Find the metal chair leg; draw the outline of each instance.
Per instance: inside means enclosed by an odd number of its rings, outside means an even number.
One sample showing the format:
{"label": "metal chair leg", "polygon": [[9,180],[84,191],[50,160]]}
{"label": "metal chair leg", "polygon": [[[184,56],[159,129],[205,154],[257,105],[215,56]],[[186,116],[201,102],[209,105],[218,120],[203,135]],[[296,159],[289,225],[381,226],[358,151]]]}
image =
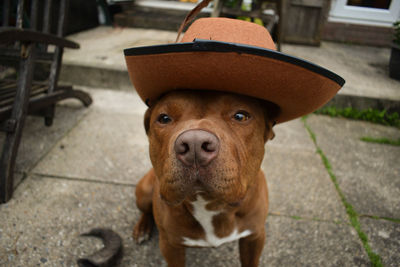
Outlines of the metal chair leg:
{"label": "metal chair leg", "polygon": [[17,92],[13,106],[11,120],[15,122],[15,128],[7,132],[6,137],[1,156],[0,167],[0,203],[5,203],[12,197],[14,186],[14,173],[15,163],[19,145],[21,140],[22,132],[27,112],[29,98],[31,89],[34,59],[35,57],[35,44],[21,44],[22,48]]}
{"label": "metal chair leg", "polygon": [[52,126],[55,113],[55,105],[53,105],[49,107],[45,110],[44,118],[45,126],[49,127]]}

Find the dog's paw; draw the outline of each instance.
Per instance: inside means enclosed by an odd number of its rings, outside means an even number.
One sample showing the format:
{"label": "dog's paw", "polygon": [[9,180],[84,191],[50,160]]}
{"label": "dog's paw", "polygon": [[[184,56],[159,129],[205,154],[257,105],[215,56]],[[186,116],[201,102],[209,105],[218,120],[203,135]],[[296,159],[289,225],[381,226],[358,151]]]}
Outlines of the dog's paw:
{"label": "dog's paw", "polygon": [[151,238],[151,235],[154,224],[154,220],[152,215],[146,214],[142,214],[142,215],[139,221],[135,226],[133,230],[133,234],[132,235],[137,244],[141,244]]}

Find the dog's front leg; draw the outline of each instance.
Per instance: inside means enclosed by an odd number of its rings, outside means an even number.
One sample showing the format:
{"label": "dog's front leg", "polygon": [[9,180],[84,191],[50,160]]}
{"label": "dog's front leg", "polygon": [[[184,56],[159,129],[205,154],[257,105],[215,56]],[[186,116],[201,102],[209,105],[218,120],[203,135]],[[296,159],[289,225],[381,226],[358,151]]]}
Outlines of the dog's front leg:
{"label": "dog's front leg", "polygon": [[257,267],[259,262],[260,257],[264,246],[265,236],[265,230],[261,233],[253,234],[247,237],[239,239],[239,245],[241,265],[243,267]]}
{"label": "dog's front leg", "polygon": [[167,239],[163,237],[161,233],[160,232],[160,236],[159,243],[160,249],[168,265],[168,267],[184,267],[185,265],[185,248],[183,247],[179,247],[173,246],[169,243]]}

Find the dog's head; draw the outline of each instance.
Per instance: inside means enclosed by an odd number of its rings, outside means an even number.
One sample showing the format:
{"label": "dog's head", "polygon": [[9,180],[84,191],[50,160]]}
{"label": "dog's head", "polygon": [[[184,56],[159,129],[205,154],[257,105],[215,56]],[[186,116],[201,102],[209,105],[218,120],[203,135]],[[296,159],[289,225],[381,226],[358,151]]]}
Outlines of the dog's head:
{"label": "dog's head", "polygon": [[264,143],[275,136],[273,132],[274,119],[278,114],[279,108],[274,104],[246,96],[220,92],[183,90],[170,92],[162,97],[150,108],[146,111],[144,123],[150,144],[150,157],[156,174],[159,180],[161,197],[169,204],[178,204],[188,197],[192,197],[199,193],[218,200],[231,204],[239,203],[257,175],[264,155]]}

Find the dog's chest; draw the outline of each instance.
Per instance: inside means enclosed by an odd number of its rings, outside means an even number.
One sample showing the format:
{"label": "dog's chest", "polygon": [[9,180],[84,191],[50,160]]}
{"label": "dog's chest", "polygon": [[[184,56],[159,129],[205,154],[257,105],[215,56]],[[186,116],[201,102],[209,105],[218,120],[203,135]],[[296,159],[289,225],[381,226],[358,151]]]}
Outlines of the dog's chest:
{"label": "dog's chest", "polygon": [[197,240],[186,237],[183,237],[184,241],[183,244],[187,246],[210,247],[216,247],[228,242],[234,241],[247,236],[251,234],[251,230],[246,230],[239,233],[237,228],[235,226],[233,231],[229,235],[224,237],[220,237],[216,236],[214,227],[212,222],[214,216],[218,215],[221,211],[211,211],[206,209],[207,202],[200,196],[198,196],[196,201],[192,202],[193,208],[193,216],[199,223],[202,227],[205,233],[204,239],[197,239]]}

